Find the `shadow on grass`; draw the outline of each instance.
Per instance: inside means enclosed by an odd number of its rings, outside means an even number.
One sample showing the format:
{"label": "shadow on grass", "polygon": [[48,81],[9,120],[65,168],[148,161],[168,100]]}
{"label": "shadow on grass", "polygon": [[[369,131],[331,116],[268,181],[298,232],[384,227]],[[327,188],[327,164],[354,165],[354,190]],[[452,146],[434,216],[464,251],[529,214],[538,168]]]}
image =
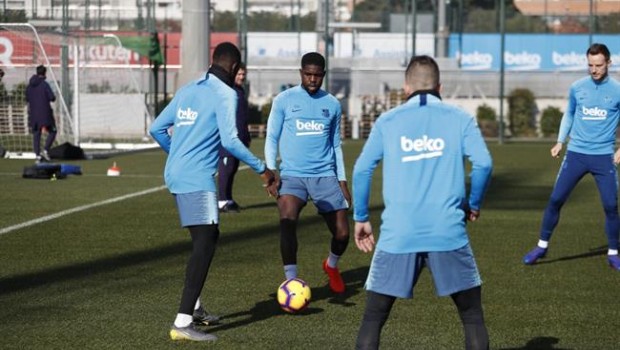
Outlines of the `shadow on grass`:
{"label": "shadow on grass", "polygon": [[[222,324],[212,327],[208,327],[210,332],[222,331],[232,329],[268,319],[275,316],[279,316],[284,314],[291,317],[302,317],[305,315],[322,313],[324,309],[312,307],[313,303],[320,300],[328,300],[329,303],[348,307],[357,305],[347,300],[351,297],[360,293],[368,273],[368,267],[364,267],[342,272],[342,276],[347,287],[345,292],[341,294],[335,294],[326,286],[312,288],[312,298],[309,307],[296,314],[288,314],[280,308],[277,302],[275,293],[269,294],[269,299],[260,301],[253,307],[246,311],[223,315],[221,319]],[[227,323],[227,320],[235,319],[242,317],[241,319]]]}
{"label": "shadow on grass", "polygon": [[[189,255],[191,251],[191,242],[188,237],[187,242],[177,243],[145,250],[129,252],[112,257],[107,257],[85,262],[81,262],[70,265],[45,269],[37,272],[21,274],[10,277],[0,278],[0,295],[6,294],[61,282],[85,278],[92,278],[94,275],[111,272],[137,265],[141,265],[179,255]],[[254,227],[232,234],[228,234],[220,238],[218,246],[233,244],[237,242],[251,240],[273,235],[273,231],[279,231],[279,222],[272,225]],[[319,222],[324,222],[323,218],[317,215],[301,219],[298,223],[298,228],[313,225]],[[371,210],[381,209],[379,207]]]}
{"label": "shadow on grass", "polygon": [[589,252],[568,256],[566,256],[554,259],[545,259],[541,261],[537,261],[536,264],[546,264],[572,260],[576,259],[580,259],[604,255],[607,253],[607,246],[600,246],[602,247],[592,248]]}
{"label": "shadow on grass", "polygon": [[574,350],[569,348],[555,347],[555,344],[559,343],[560,339],[553,337],[537,337],[527,342],[524,346],[520,347],[508,348],[502,348],[499,350]]}

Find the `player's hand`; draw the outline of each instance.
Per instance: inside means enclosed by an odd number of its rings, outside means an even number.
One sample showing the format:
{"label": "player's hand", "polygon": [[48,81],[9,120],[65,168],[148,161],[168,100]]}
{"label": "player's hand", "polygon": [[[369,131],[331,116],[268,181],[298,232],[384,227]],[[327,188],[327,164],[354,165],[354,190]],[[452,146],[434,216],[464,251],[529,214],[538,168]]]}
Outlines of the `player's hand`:
{"label": "player's hand", "polygon": [[618,149],[614,154],[614,164],[616,165],[620,164],[620,149]]}
{"label": "player's hand", "polygon": [[372,232],[372,227],[369,221],[364,222],[355,222],[354,231],[354,237],[356,245],[360,251],[367,253],[371,252],[374,248],[375,244],[374,236]]}
{"label": "player's hand", "polygon": [[341,190],[346,200],[349,205],[349,208],[353,207],[352,206],[352,198],[349,190],[346,181],[341,181],[339,182]]}
{"label": "player's hand", "polygon": [[265,185],[269,197],[273,197],[277,199],[279,195],[280,179],[279,175],[274,171],[273,173],[274,177],[273,181],[266,186]]}
{"label": "player's hand", "polygon": [[266,189],[269,194],[269,188],[276,180],[276,176],[273,171],[269,169],[265,169],[265,173],[264,171],[260,176],[263,182],[263,187],[266,188]]}
{"label": "player's hand", "polygon": [[469,209],[466,214],[466,219],[473,222],[477,220],[479,218],[480,214],[480,210]]}
{"label": "player's hand", "polygon": [[558,142],[551,148],[550,152],[552,157],[557,158],[558,158],[563,147],[563,144],[559,142]]}

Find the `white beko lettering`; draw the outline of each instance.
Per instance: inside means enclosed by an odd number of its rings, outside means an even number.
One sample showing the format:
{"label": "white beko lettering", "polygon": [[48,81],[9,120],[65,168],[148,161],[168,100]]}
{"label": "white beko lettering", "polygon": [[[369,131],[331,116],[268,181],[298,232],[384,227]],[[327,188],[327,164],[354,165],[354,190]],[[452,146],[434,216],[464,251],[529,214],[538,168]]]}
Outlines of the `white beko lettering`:
{"label": "white beko lettering", "polygon": [[318,135],[322,134],[325,128],[324,124],[314,121],[314,120],[306,122],[300,120],[296,120],[296,131],[297,129],[296,135],[299,136],[314,135]]}
{"label": "white beko lettering", "polygon": [[445,145],[445,141],[440,138],[431,138],[424,134],[423,137],[418,139],[410,139],[405,136],[401,136],[400,143],[402,151],[409,153],[412,152],[416,152],[419,154],[405,156],[400,160],[403,162],[417,161],[423,159],[434,158],[442,156]]}
{"label": "white beko lettering", "polygon": [[186,107],[188,108],[184,109],[179,108],[177,111],[177,115],[176,117],[180,121],[176,123],[176,126],[192,125],[196,122],[195,121],[198,116],[198,112],[191,109],[192,108]]}
{"label": "white beko lettering", "polygon": [[583,120],[602,120],[606,119],[608,112],[604,109],[600,109],[597,107],[588,108],[584,106],[582,106]]}

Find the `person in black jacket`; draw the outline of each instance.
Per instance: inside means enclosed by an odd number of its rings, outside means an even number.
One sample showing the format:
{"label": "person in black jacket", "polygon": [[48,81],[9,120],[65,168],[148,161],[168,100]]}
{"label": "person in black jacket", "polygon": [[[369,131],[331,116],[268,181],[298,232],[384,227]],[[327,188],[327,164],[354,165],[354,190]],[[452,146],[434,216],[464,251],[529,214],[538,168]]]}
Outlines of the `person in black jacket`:
{"label": "person in black jacket", "polygon": [[[48,153],[55,139],[57,133],[55,121],[50,103],[57,100],[49,85],[45,80],[47,70],[45,66],[40,65],[36,67],[36,74],[31,77],[26,92],[26,100],[28,104],[29,127],[31,128],[33,135],[33,150],[35,154],[37,163],[43,161],[50,161]],[[47,138],[42,153],[40,149],[40,141],[43,130],[47,131]]]}
{"label": "person in black jacket", "polygon": [[[234,179],[235,175],[238,170],[240,162],[228,151],[224,147],[220,147],[219,153],[220,157],[218,165],[218,204],[220,212],[239,212],[240,208],[238,204],[233,200],[232,192]],[[251,137],[248,128],[249,107],[244,87],[247,71],[245,64],[241,63],[235,78],[234,88],[237,93],[238,100],[237,104],[236,121],[236,125],[238,132],[238,137],[247,148],[251,142]]]}

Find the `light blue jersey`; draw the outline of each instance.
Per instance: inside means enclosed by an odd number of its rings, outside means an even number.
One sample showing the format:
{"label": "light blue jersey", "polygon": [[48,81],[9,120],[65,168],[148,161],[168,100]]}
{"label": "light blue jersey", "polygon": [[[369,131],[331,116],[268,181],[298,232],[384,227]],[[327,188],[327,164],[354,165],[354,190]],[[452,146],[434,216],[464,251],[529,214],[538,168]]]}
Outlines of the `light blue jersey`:
{"label": "light blue jersey", "polygon": [[[379,162],[383,160],[383,194],[384,208],[377,250],[395,254],[454,250],[465,246],[469,241],[466,230],[464,208],[468,202],[470,208],[479,210],[481,202],[491,176],[492,160],[480,131],[473,117],[461,110],[443,103],[438,97],[424,93],[410,98],[406,103],[380,116],[376,122],[355,165],[353,173],[353,190],[354,220],[360,222],[369,221],[368,206],[372,173]],[[466,199],[464,157],[472,163],[470,196]]]}
{"label": "light blue jersey", "polygon": [[265,149],[266,164],[269,169],[277,169],[276,159],[279,151],[281,159],[280,170],[282,176],[305,177],[316,177],[337,176],[339,181],[346,181],[346,177],[342,152],[340,134],[341,106],[337,99],[323,90],[319,90],[311,96],[300,84],[282,92],[274,99],[268,121]]}
{"label": "light blue jersey", "polygon": [[216,192],[214,175],[217,170],[220,143],[236,157],[247,164],[258,173],[265,171],[265,164],[248,150],[239,139],[235,121],[237,101],[236,92],[210,72],[204,78],[190,83],[181,88],[162,112],[154,121],[150,129],[151,135],[168,154],[164,174],[166,184],[171,193],[177,194],[201,191]]}
{"label": "light blue jersey", "polygon": [[588,76],[573,83],[570,88],[567,109],[562,118],[558,138],[558,142],[564,143],[568,135],[570,140],[566,150],[592,155],[613,154],[616,136],[616,131],[620,115],[620,83],[614,79],[608,76],[602,82],[597,82]]}

